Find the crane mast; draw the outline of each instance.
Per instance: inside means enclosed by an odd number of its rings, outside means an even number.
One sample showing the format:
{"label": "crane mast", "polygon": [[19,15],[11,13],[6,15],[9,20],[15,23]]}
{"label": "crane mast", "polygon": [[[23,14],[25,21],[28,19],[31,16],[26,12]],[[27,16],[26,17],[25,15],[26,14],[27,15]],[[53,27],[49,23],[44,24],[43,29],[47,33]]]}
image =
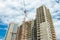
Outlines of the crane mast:
{"label": "crane mast", "polygon": [[25,40],[26,38],[26,27],[25,23],[26,19],[26,10],[25,5],[26,7],[25,0],[23,0],[24,5],[23,3],[24,7],[24,11],[23,9],[24,14],[23,25],[22,29],[23,27],[22,32],[22,39],[20,40]]}
{"label": "crane mast", "polygon": [[[21,40],[25,40],[26,38],[26,26],[25,23],[27,14],[26,16],[26,10],[25,5],[26,7],[25,0],[23,0],[23,7],[24,5],[23,16],[24,14],[23,22],[22,29],[23,27],[22,32]],[[20,35],[20,31],[19,26],[17,30],[17,35],[15,40],[20,40],[19,35]]]}

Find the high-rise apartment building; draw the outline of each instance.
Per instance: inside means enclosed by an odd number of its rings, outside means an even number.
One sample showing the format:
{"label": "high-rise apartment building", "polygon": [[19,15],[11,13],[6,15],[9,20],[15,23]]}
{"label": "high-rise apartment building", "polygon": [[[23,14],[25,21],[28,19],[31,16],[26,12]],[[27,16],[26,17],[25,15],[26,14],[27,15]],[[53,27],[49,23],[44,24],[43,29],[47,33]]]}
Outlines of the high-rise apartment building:
{"label": "high-rise apartment building", "polygon": [[37,9],[37,13],[36,18],[34,24],[33,30],[35,31],[33,31],[34,37],[33,35],[33,40],[56,40],[56,37],[54,28],[52,20],[51,15],[49,11],[49,9],[47,9],[44,5],[38,8]]}
{"label": "high-rise apartment building", "polygon": [[[21,40],[32,40],[32,27],[33,27],[33,22],[32,21],[29,21],[29,22],[25,22],[25,24],[23,24],[21,26],[22,27],[22,31],[20,36],[21,36]],[[22,35],[22,36],[21,36]]]}
{"label": "high-rise apartment building", "polygon": [[12,23],[9,24],[9,28],[6,36],[6,40],[56,40],[56,37],[54,28],[51,16],[49,9],[47,8],[43,5],[44,6],[42,6],[38,8],[37,7],[36,14],[36,19],[31,21],[26,22],[21,25],[16,24]]}
{"label": "high-rise apartment building", "polygon": [[6,34],[5,40],[16,40],[17,36],[16,37],[17,34],[18,24],[16,24],[12,22],[8,25],[8,30]]}

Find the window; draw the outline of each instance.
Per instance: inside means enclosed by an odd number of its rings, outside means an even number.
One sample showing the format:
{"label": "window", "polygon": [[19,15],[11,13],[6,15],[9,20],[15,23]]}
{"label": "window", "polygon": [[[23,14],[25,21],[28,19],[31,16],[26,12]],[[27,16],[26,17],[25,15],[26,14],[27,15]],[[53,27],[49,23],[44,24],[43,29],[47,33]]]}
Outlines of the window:
{"label": "window", "polygon": [[40,40],[39,38],[38,40]]}
{"label": "window", "polygon": [[40,37],[39,35],[38,37]]}
{"label": "window", "polygon": [[12,37],[11,40],[14,40],[16,38],[16,34],[12,33]]}

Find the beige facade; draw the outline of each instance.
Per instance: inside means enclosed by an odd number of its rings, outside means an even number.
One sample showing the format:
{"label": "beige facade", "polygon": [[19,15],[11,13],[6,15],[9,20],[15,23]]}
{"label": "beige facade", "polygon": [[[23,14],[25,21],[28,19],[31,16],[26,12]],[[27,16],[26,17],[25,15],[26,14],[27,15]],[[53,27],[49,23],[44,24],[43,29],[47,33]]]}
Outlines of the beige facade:
{"label": "beige facade", "polygon": [[21,40],[32,40],[32,28],[33,22],[31,21],[27,22],[24,22],[26,23],[22,25],[22,35],[21,38],[22,36]]}
{"label": "beige facade", "polygon": [[[36,23],[37,27],[37,40],[56,40],[56,37],[53,24],[50,12],[49,13],[49,9],[47,9],[44,5],[38,8],[37,9],[36,21],[37,25]],[[50,29],[53,28],[53,31]],[[54,35],[54,37],[52,36]],[[54,34],[53,33],[54,31]]]}

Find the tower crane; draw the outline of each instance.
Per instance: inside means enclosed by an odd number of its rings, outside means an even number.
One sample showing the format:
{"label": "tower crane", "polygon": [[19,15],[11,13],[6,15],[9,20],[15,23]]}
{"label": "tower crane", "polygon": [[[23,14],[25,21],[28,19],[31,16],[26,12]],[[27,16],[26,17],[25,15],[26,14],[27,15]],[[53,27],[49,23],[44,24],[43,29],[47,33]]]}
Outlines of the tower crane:
{"label": "tower crane", "polygon": [[[22,37],[21,35],[21,40],[26,40],[24,39],[26,39],[26,24],[25,23],[27,14],[26,16],[26,10],[25,6],[26,8],[25,0],[23,0],[23,7],[24,5],[23,16],[24,14],[23,22],[22,29],[23,27],[22,31],[22,35],[21,33]],[[20,39],[17,39],[20,37],[18,36],[19,34],[20,35],[19,32],[20,31],[18,27],[17,34],[18,34],[17,36],[16,39],[17,40],[20,40]]]}
{"label": "tower crane", "polygon": [[24,10],[23,9],[24,15],[23,24],[22,35],[22,40],[25,40],[26,38],[26,24],[25,26],[26,16],[27,16],[26,14],[26,10],[25,6],[26,8],[25,0],[23,0]]}

